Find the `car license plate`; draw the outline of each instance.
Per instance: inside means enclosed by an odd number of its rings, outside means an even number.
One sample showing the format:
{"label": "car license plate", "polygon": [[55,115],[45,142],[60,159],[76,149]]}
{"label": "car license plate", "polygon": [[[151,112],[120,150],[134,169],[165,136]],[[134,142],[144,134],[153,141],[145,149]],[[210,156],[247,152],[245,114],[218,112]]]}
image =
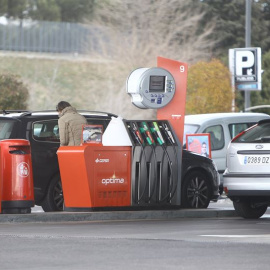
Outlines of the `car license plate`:
{"label": "car license plate", "polygon": [[270,156],[267,156],[261,155],[259,156],[244,156],[244,163],[245,165],[252,164],[259,164],[257,165],[266,164],[270,164]]}

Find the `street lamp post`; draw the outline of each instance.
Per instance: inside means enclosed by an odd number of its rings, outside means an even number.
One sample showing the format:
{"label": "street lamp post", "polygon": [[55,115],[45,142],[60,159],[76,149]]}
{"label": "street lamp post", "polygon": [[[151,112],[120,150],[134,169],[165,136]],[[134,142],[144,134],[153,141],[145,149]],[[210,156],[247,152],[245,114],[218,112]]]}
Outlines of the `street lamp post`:
{"label": "street lamp post", "polygon": [[[245,47],[247,48],[251,46],[251,1],[253,0],[246,0],[246,9],[245,26]],[[245,90],[245,109],[250,107],[250,92],[249,90]]]}

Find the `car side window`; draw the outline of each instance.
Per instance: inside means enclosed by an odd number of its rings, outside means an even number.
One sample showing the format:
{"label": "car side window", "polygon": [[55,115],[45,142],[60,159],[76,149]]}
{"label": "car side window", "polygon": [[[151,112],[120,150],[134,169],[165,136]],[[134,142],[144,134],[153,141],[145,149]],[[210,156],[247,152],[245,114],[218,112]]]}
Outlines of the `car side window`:
{"label": "car side window", "polygon": [[[34,123],[33,124],[33,139],[37,141],[46,142],[55,142],[60,143],[58,120],[46,120],[42,121],[38,121]],[[87,119],[88,124],[95,124],[102,125],[103,127],[103,133],[106,128],[108,124],[109,120],[105,120],[88,118]]]}
{"label": "car side window", "polygon": [[14,126],[15,122],[11,120],[1,120],[0,123],[0,140],[4,139],[8,139],[11,138],[12,131],[14,130]]}
{"label": "car side window", "polygon": [[59,135],[58,121],[56,120],[44,120],[46,121],[41,121],[33,123],[33,139],[37,141],[46,142],[54,142],[58,143],[60,142]]}
{"label": "car side window", "polygon": [[252,122],[249,122],[251,123],[243,123],[229,124],[229,128],[231,139],[233,138],[240,133],[246,129],[254,125],[256,123]]}
{"label": "car side window", "polygon": [[223,127],[220,125],[213,125],[215,126],[210,126],[206,128],[203,132],[204,133],[208,133],[210,134],[211,144],[211,150],[219,150],[223,148],[225,144],[224,135]]}

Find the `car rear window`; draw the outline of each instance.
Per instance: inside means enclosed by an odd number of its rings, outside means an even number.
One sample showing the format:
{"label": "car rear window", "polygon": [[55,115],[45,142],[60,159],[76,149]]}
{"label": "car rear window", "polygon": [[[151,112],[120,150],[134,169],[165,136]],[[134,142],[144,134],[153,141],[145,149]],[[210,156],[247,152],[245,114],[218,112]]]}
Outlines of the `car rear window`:
{"label": "car rear window", "polygon": [[11,119],[1,119],[0,122],[0,140],[12,138],[12,134],[14,134],[15,124],[17,122]]}
{"label": "car rear window", "polygon": [[231,139],[233,138],[240,133],[250,127],[256,124],[255,122],[252,122],[248,123],[237,123],[229,124],[229,128]]}
{"label": "car rear window", "polygon": [[241,143],[270,143],[270,123],[263,123],[265,124],[258,125],[244,133],[240,136],[236,138],[232,141],[234,142]]}

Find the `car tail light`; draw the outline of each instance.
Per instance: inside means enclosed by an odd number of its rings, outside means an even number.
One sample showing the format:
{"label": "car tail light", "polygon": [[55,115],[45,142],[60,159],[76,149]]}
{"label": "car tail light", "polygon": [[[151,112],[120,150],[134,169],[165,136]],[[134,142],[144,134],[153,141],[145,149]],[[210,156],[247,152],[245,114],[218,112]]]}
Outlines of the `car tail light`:
{"label": "car tail light", "polygon": [[248,131],[252,129],[258,125],[256,124],[252,126],[241,132],[232,139],[231,142],[233,142],[244,134]]}

